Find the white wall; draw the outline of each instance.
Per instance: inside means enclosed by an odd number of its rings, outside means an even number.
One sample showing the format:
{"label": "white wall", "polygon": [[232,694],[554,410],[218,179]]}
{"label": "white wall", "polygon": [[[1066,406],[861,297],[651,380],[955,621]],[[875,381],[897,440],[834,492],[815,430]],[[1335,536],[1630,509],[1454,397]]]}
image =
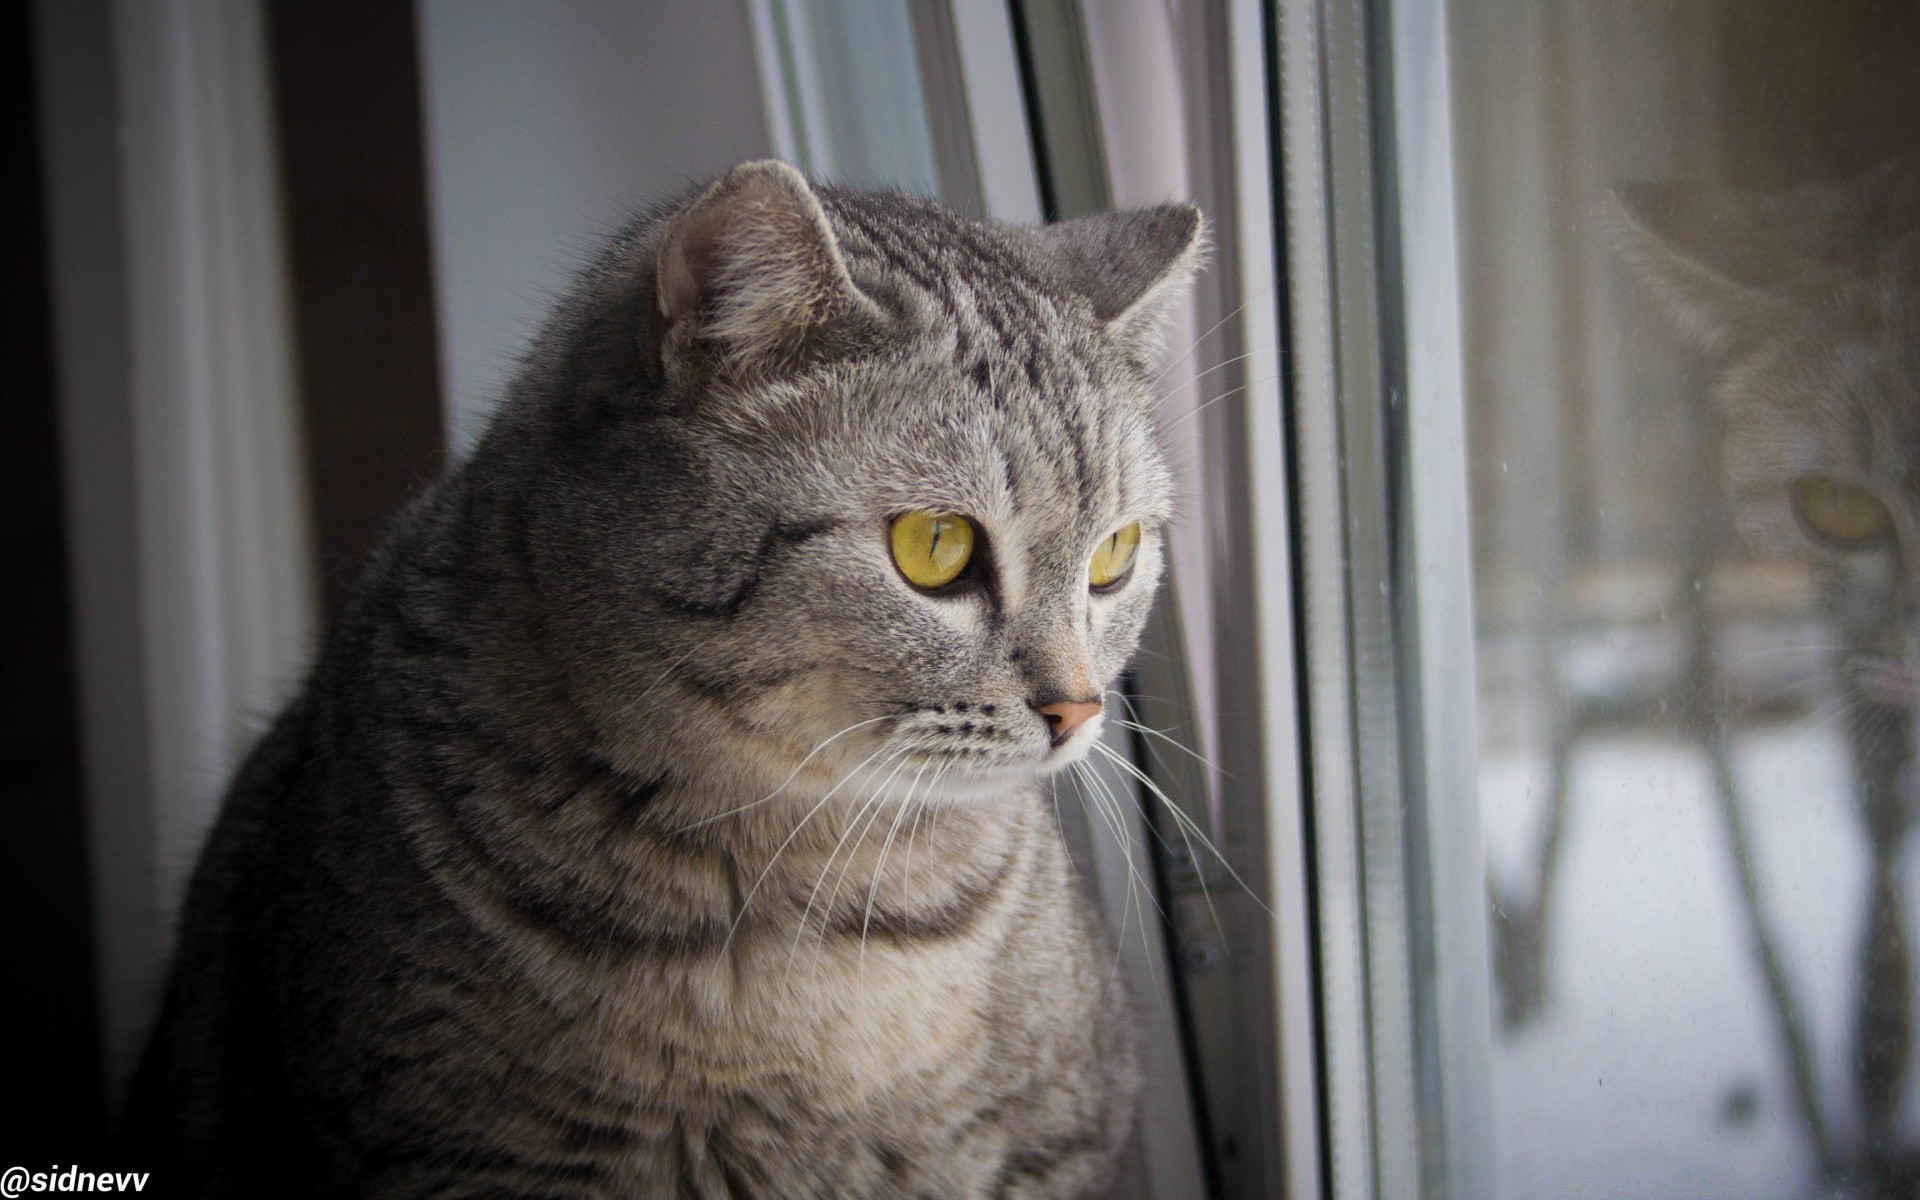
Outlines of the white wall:
{"label": "white wall", "polygon": [[417,0],[435,283],[450,447],[457,456],[469,448],[549,305],[599,242],[635,211],[741,161],[767,156],[771,145],[756,73],[752,39],[744,0],[642,5],[615,0]]}

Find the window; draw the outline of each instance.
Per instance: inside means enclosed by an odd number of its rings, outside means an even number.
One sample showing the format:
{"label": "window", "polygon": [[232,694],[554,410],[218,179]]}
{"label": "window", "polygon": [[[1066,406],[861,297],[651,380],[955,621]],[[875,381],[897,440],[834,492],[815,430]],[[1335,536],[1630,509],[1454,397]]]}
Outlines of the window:
{"label": "window", "polygon": [[1910,1195],[1919,1180],[1911,953],[1915,615],[1910,569],[1919,203],[1912,12],[1863,4],[1505,5],[1457,0],[1442,6],[1281,5],[1282,118],[1298,136],[1286,140],[1294,338],[1315,857],[1331,1183],[1334,1195]]}

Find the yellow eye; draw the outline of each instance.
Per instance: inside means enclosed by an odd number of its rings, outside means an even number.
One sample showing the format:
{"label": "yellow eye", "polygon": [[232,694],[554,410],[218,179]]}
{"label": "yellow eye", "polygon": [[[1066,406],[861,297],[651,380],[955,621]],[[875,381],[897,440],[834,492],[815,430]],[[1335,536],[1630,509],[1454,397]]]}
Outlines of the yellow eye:
{"label": "yellow eye", "polygon": [[1790,487],[1793,508],[1807,529],[1819,538],[1842,548],[1857,547],[1884,534],[1890,526],[1891,518],[1885,506],[1868,490],[1829,477],[1811,476],[1795,480]]}
{"label": "yellow eye", "polygon": [[1116,531],[1097,545],[1090,561],[1089,579],[1093,588],[1105,588],[1115,584],[1125,577],[1131,568],[1141,540],[1141,526],[1136,522],[1127,525]]}
{"label": "yellow eye", "polygon": [[917,587],[936,590],[955,580],[966,567],[972,555],[975,539],[974,528],[964,517],[914,510],[897,518],[892,522],[890,538],[894,559],[903,575]]}

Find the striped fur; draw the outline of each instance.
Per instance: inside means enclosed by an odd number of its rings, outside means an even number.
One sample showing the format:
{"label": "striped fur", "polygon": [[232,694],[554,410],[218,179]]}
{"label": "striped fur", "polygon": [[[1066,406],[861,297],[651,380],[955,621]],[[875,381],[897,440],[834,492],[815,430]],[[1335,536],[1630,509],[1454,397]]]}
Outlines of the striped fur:
{"label": "striped fur", "polygon": [[[538,340],[473,458],[404,512],[361,581],[310,680],[237,776],[193,882],[166,1000],[128,1121],[160,1184],[198,1195],[849,1197],[1082,1196],[1101,1193],[1132,1121],[1135,1048],[1111,953],[1077,888],[1037,780],[1083,754],[1091,727],[1055,751],[1035,703],[1100,694],[1132,653],[1158,578],[1170,480],[1153,442],[1147,376],[1158,312],[1194,269],[1199,215],[1175,206],[1038,230],[975,224],[913,197],[812,188],[785,166],[756,163],[635,223],[582,278]],[[887,521],[908,507],[966,512],[985,533],[982,585],[937,598],[905,586],[887,555]],[[1134,519],[1148,528],[1133,578],[1111,593],[1089,593],[1086,562],[1096,540]]]}

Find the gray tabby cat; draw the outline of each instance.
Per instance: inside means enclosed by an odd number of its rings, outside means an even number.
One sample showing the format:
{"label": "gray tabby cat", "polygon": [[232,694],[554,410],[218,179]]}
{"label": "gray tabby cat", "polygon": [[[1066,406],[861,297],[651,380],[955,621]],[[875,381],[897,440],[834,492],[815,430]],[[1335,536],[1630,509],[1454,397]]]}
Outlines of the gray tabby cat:
{"label": "gray tabby cat", "polygon": [[588,270],[542,334],[472,459],[404,512],[358,586],[311,679],[239,772],[192,883],[170,983],[128,1121],[162,1185],[201,1196],[880,1197],[1087,1197],[1106,1188],[1135,1111],[1135,1038],[1097,920],[1080,894],[1039,780],[1083,756],[1100,723],[1100,698],[1135,648],[1161,569],[1170,477],[1155,444],[1147,372],[1165,311],[1197,267],[1203,222],[1191,206],[1166,206],[1033,229],[973,223],[920,198],[812,187],[788,166],[766,161],[738,168],[692,200],[640,220]]}
{"label": "gray tabby cat", "polygon": [[1915,759],[1916,707],[1920,705],[1920,157],[1908,154],[1844,183],[1815,183],[1772,194],[1645,188],[1625,190],[1617,216],[1625,247],[1681,326],[1721,360],[1711,394],[1724,426],[1723,467],[1734,515],[1750,544],[1768,554],[1803,561],[1818,581],[1836,640],[1833,652],[1858,812],[1871,860],[1866,929],[1859,950],[1849,1073],[1860,1136],[1852,1149],[1832,1144],[1833,1122],[1810,1093],[1801,1102],[1825,1175],[1876,1197],[1920,1194],[1920,1146],[1895,1128],[1913,1060],[1915,990],[1899,863],[1920,801]]}

